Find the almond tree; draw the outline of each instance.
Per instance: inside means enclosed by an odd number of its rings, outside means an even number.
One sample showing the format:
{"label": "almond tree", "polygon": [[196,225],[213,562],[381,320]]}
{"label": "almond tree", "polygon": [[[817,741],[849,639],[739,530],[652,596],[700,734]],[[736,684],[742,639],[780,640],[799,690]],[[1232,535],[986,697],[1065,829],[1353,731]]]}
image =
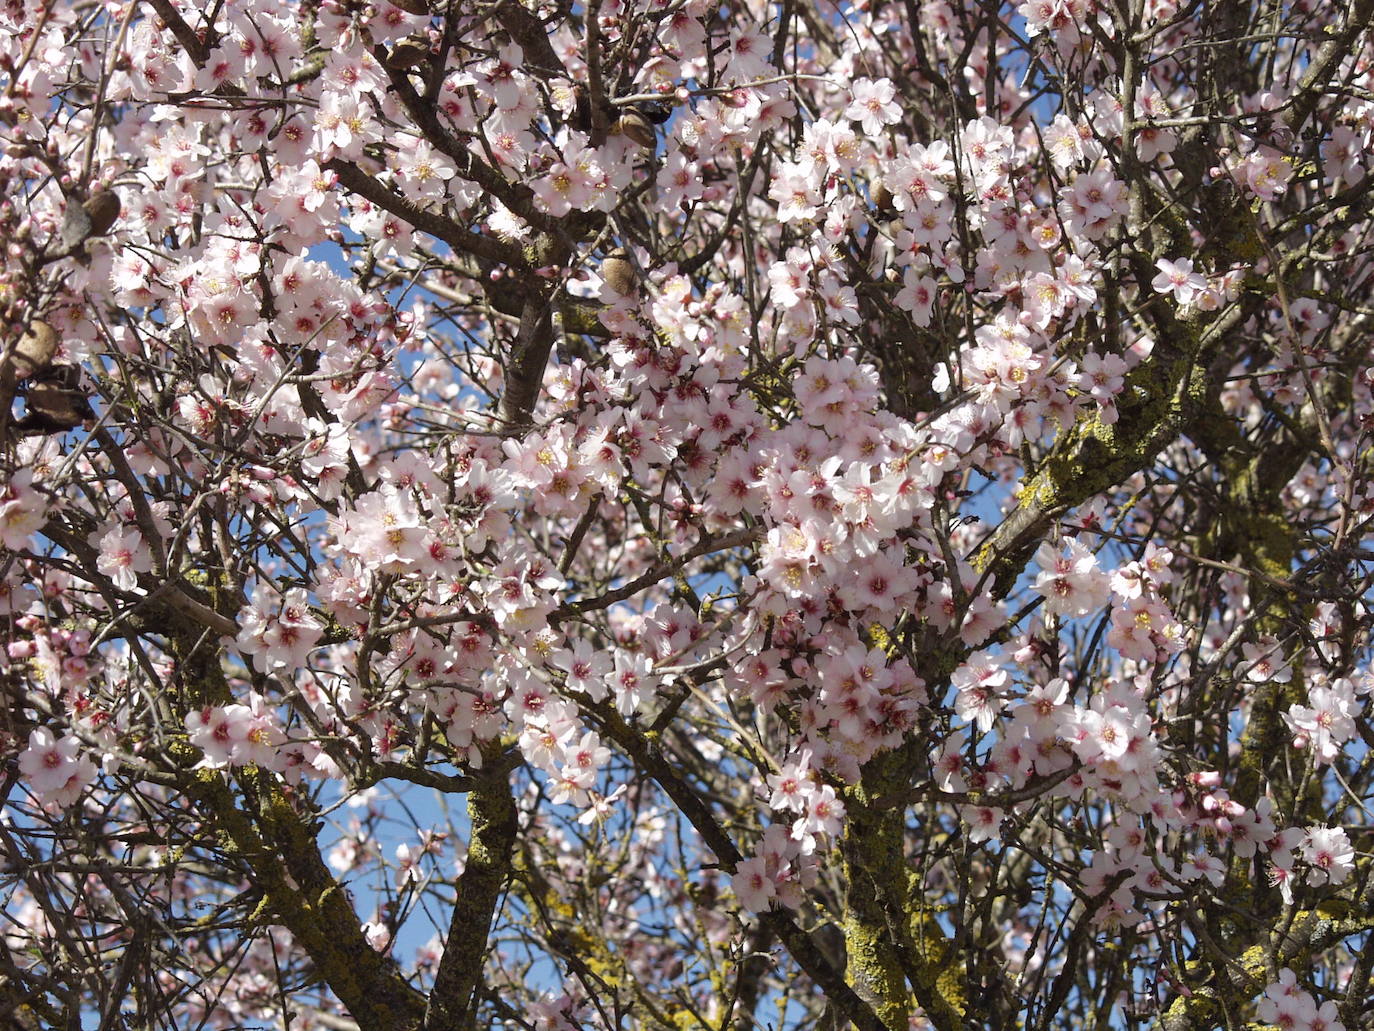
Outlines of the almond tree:
{"label": "almond tree", "polygon": [[1374,2],[795,0],[379,1],[10,0],[0,11],[0,613],[5,621],[0,728],[0,1024],[17,1028],[525,1029],[730,1029],[1374,1028],[1371,665],[1374,245]]}

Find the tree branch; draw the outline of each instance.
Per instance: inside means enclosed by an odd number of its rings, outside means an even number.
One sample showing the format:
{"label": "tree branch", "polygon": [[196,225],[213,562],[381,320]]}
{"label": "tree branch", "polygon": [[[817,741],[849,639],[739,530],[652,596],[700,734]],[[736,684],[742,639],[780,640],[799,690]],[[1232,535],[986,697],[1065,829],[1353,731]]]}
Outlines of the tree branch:
{"label": "tree branch", "polygon": [[513,846],[518,827],[517,813],[509,784],[509,773],[505,763],[496,763],[494,770],[475,778],[468,805],[471,832],[465,868],[459,879],[446,942],[422,1025],[426,1031],[465,1031],[475,1026],[476,993],[488,951],[488,936],[494,914],[511,869]]}
{"label": "tree branch", "polygon": [[323,168],[336,174],[343,186],[381,208],[404,219],[417,229],[448,244],[456,250],[518,268],[526,266],[521,250],[499,240],[469,232],[447,217],[420,207],[402,195],[398,194],[351,162],[336,157],[325,161]]}

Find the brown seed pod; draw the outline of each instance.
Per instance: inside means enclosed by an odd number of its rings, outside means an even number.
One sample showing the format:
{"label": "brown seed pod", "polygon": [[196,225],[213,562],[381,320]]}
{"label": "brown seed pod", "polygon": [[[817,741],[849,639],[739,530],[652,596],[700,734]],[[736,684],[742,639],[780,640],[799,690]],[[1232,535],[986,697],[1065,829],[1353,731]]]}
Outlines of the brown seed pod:
{"label": "brown seed pod", "polygon": [[673,106],[666,102],[649,101],[636,105],[636,109],[650,122],[655,125],[663,125],[672,117]]}
{"label": "brown seed pod", "polygon": [[35,319],[14,347],[6,363],[6,372],[12,371],[15,379],[25,379],[44,369],[50,364],[58,346],[57,335],[51,326],[44,321]]}
{"label": "brown seed pod", "polygon": [[59,235],[59,243],[62,251],[69,254],[74,253],[92,234],[92,220],[84,205],[70,202],[66,205],[63,215],[63,220]]}
{"label": "brown seed pod", "polygon": [[25,395],[26,415],[16,424],[19,429],[39,433],[63,432],[78,426],[92,414],[85,394],[58,381],[39,380],[29,386]]}
{"label": "brown seed pod", "polygon": [[645,115],[631,108],[625,110],[613,125],[613,131],[622,135],[644,148],[654,148],[657,142],[657,138],[654,126]]}
{"label": "brown seed pod", "polygon": [[590,102],[586,87],[581,84],[572,85],[573,111],[569,119],[569,124],[579,131],[589,133],[592,129],[592,115]]}
{"label": "brown seed pod", "polygon": [[622,248],[617,248],[603,260],[600,271],[603,279],[617,294],[629,295],[635,292],[637,285],[637,275],[633,264],[628,258],[626,251]]}
{"label": "brown seed pod", "polygon": [[429,41],[425,37],[412,36],[401,40],[394,44],[387,56],[386,63],[389,68],[400,71],[412,68],[429,60],[430,52]]}
{"label": "brown seed pod", "polygon": [[121,205],[117,195],[111,191],[103,191],[93,195],[82,205],[90,220],[89,231],[91,235],[103,235],[108,233],[120,215]]}

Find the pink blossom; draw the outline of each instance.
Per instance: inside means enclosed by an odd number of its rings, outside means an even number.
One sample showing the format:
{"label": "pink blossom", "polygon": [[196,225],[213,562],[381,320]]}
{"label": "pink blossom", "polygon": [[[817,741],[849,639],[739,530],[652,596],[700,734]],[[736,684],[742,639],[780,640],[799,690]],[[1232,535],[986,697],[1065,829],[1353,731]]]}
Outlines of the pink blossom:
{"label": "pink blossom", "polygon": [[17,551],[27,547],[32,536],[40,530],[44,522],[47,509],[47,498],[33,487],[34,474],[32,469],[24,468],[13,474],[0,492],[0,542],[8,549]]}
{"label": "pink blossom", "polygon": [[115,586],[124,591],[131,591],[137,588],[137,574],[151,572],[153,565],[152,555],[138,530],[121,526],[113,528],[100,540],[100,554],[97,565],[100,572],[110,577]]}
{"label": "pink blossom", "polygon": [[895,87],[889,79],[872,80],[867,78],[857,78],[850,86],[851,103],[845,111],[845,117],[860,122],[864,133],[870,136],[878,135],[885,126],[897,122],[900,118],[901,110],[895,101]]}
{"label": "pink blossom", "polygon": [[1004,820],[1004,813],[995,807],[974,805],[960,806],[960,814],[967,827],[967,836],[970,843],[978,844],[996,837]]}
{"label": "pink blossom", "polygon": [[29,788],[44,801],[62,807],[71,806],[95,777],[95,767],[89,758],[82,754],[79,740],[70,734],[59,738],[48,727],[39,727],[30,732],[27,748],[19,754],[19,770]]}
{"label": "pink blossom", "polygon": [[1007,671],[990,654],[983,652],[971,656],[951,677],[951,684],[958,692],[955,703],[956,710],[961,717],[976,724],[981,731],[988,732],[1004,704],[1001,692],[1009,678]]}
{"label": "pink blossom", "polygon": [[798,763],[785,766],[778,774],[772,774],[767,777],[767,784],[770,792],[769,803],[774,810],[801,812],[806,811],[808,799],[814,790],[814,785],[808,774],[807,765],[810,753],[806,753]]}
{"label": "pink blossom", "polygon": [[1256,196],[1262,200],[1271,201],[1286,191],[1293,169],[1291,161],[1271,148],[1262,146],[1241,160],[1238,171],[1243,184]]}
{"label": "pink blossom", "polygon": [[1187,258],[1181,258],[1175,261],[1161,259],[1155,263],[1160,272],[1151,283],[1154,288],[1159,293],[1172,293],[1179,304],[1184,305],[1192,303],[1194,299],[1207,285],[1206,279],[1201,275],[1193,271],[1193,262]]}
{"label": "pink blossom", "polygon": [[1105,604],[1109,596],[1108,577],[1098,569],[1096,559],[1090,550],[1079,541],[1069,540],[1066,545],[1068,554],[1064,555],[1049,542],[1042,544],[1035,557],[1042,570],[1034,584],[1034,589],[1044,597],[1046,611],[1067,616],[1084,616]]}
{"label": "pink blossom", "polygon": [[553,665],[565,672],[567,688],[587,693],[594,702],[603,700],[608,692],[608,678],[612,668],[612,658],[603,652],[594,650],[590,642],[579,638],[571,649],[561,649],[552,656]]}
{"label": "pink blossom", "polygon": [[761,913],[767,910],[776,894],[776,886],[772,878],[767,875],[765,858],[755,856],[742,861],[738,866],[731,882],[734,891],[742,906],[752,912]]}
{"label": "pink blossom", "polygon": [[1283,655],[1277,640],[1272,637],[1263,637],[1259,641],[1246,643],[1242,647],[1246,679],[1251,683],[1260,684],[1272,681],[1286,684],[1292,677],[1292,668],[1283,661]]}
{"label": "pink blossom", "polygon": [[253,730],[254,714],[246,705],[233,704],[225,706],[208,706],[188,713],[185,721],[190,743],[204,752],[200,764],[206,768],[219,769],[241,764]]}
{"label": "pink blossom", "polygon": [[1340,827],[1309,827],[1301,846],[1302,857],[1309,865],[1308,880],[1315,885],[1342,883],[1354,870],[1354,850],[1344,829]]}
{"label": "pink blossom", "polygon": [[1328,686],[1314,685],[1308,688],[1308,706],[1293,704],[1283,717],[1294,737],[1294,742],[1313,749],[1318,763],[1327,764],[1335,760],[1345,743],[1356,735],[1354,716],[1357,710],[1353,687],[1349,680],[1340,677]]}

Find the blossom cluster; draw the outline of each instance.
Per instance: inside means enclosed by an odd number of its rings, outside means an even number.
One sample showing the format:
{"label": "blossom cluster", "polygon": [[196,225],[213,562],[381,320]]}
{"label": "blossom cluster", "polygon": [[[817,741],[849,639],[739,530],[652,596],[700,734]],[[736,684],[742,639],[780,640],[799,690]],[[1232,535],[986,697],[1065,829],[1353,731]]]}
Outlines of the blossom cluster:
{"label": "blossom cluster", "polygon": [[[797,12],[693,0],[549,7],[227,1],[209,8],[13,3],[0,12],[0,538],[6,722],[0,758],[15,760],[29,823],[107,836],[103,858],[158,900],[169,851],[123,856],[123,842],[162,837],[217,861],[214,805],[169,785],[213,781],[247,802],[267,783],[306,821],[358,801],[327,862],[342,877],[378,876],[383,900],[358,931],[377,953],[397,950],[406,906],[445,887],[462,834],[422,828],[392,849],[369,839],[388,816],[368,795],[379,781],[460,793],[500,780],[518,808],[518,909],[558,957],[565,909],[619,941],[636,984],[704,967],[672,935],[735,955],[752,913],[799,919],[829,900],[839,849],[861,864],[855,808],[870,805],[959,920],[976,894],[953,885],[979,863],[1026,858],[1075,887],[1097,924],[1162,937],[1189,906],[1247,883],[1274,908],[1351,889],[1362,861],[1371,685],[1368,612],[1374,364],[1361,326],[1372,276],[1362,219],[1374,146],[1374,65],[1367,41],[1319,61],[1309,43],[1337,35],[1315,3],[1285,5],[1262,78],[1217,97],[1189,62],[1217,49],[1204,19],[1168,0],[1149,0],[1135,25],[1093,0],[1026,0],[995,13],[941,0]],[[1292,1028],[1340,1026],[1287,972],[1259,1004],[1261,1017]],[[546,1031],[604,1021],[573,979],[525,1007]],[[995,906],[1007,957],[1063,962],[1017,906]],[[269,966],[301,945],[255,952],[232,1019],[271,1017]],[[221,977],[213,950],[187,961],[201,982]],[[33,357],[36,319],[55,331],[53,354]],[[1029,888],[1044,916],[1060,905],[1051,888]]]}
{"label": "blossom cluster", "polygon": [[1311,994],[1299,986],[1293,970],[1285,968],[1279,972],[1279,980],[1267,987],[1258,1007],[1258,1014],[1261,1020],[1278,1027],[1295,1031],[1344,1031],[1345,1026],[1337,1017],[1337,1007],[1333,1001],[1322,1002],[1319,1006]]}

